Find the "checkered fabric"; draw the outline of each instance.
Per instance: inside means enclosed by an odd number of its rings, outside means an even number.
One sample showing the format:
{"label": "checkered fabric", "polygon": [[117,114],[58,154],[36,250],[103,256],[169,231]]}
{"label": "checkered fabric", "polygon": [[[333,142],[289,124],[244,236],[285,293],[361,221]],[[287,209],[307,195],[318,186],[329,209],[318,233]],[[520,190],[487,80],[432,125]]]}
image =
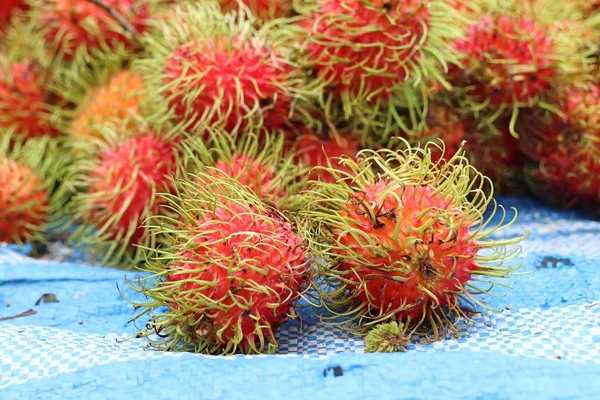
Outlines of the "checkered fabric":
{"label": "checkered fabric", "polygon": [[[566,359],[578,362],[590,361],[600,364],[600,303],[586,304],[545,309],[522,309],[518,311],[506,310],[499,314],[477,315],[470,324],[463,323],[459,325],[460,338],[448,337],[442,341],[428,343],[424,340],[413,342],[408,347],[407,352],[430,352],[453,351],[464,349],[475,352],[493,352],[551,359]],[[38,326],[20,326],[5,324],[0,326],[0,343],[6,344],[1,351],[2,357],[0,388],[16,383],[24,383],[31,379],[49,377],[83,368],[135,359],[167,357],[178,357],[182,354],[147,351],[144,340],[126,340],[120,335],[79,334],[64,330]],[[329,325],[319,324],[300,330],[297,326],[282,330],[279,334],[279,356],[293,356],[323,357],[348,352],[363,352],[363,343],[360,338],[352,337]],[[228,359],[253,358],[258,356],[233,356]]]}

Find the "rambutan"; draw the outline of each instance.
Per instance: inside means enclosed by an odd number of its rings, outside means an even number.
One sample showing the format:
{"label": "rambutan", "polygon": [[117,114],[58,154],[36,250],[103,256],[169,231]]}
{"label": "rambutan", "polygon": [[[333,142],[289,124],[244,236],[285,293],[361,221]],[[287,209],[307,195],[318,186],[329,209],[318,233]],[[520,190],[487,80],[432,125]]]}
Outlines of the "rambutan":
{"label": "rambutan", "polygon": [[71,135],[81,138],[98,138],[102,136],[100,130],[109,126],[114,127],[125,126],[126,130],[132,131],[136,126],[135,117],[140,115],[140,103],[143,98],[143,81],[141,76],[128,70],[120,70],[105,83],[96,87],[92,87],[76,109],[75,114],[68,130]]}
{"label": "rambutan", "polygon": [[3,206],[0,212],[0,242],[11,242],[22,241],[43,225],[48,222],[48,193],[30,168],[10,158],[2,157],[0,163],[0,202]]}
{"label": "rambutan", "polygon": [[491,184],[487,178],[480,176],[468,163],[461,149],[444,163],[433,163],[428,148],[407,148],[402,151],[362,151],[357,162],[346,161],[354,172],[335,184],[322,183],[307,195],[313,198],[303,215],[313,221],[313,245],[326,259],[329,264],[323,272],[333,287],[323,291],[328,307],[339,315],[354,316],[353,320],[366,327],[390,320],[405,322],[415,329],[431,331],[434,339],[445,337],[445,327],[453,328],[457,317],[468,317],[469,309],[482,304],[473,295],[489,290],[477,288],[473,281],[479,276],[500,278],[509,276],[515,267],[503,264],[519,253],[519,247],[505,248],[521,241],[522,237],[493,241],[485,239],[492,233],[505,228],[504,219],[495,227],[487,228],[489,221],[483,217],[490,204],[493,212],[499,208],[490,196]]}
{"label": "rambutan", "polygon": [[[560,6],[548,0],[525,2],[514,0],[486,0],[479,19],[467,27],[465,37],[455,40],[454,45],[460,55],[460,64],[450,67],[449,78],[456,92],[465,95],[464,108],[479,109],[483,106],[490,107],[495,111],[512,110],[546,103],[555,84],[561,82],[580,80],[589,72],[588,50],[582,35],[583,27],[569,22],[576,12],[566,5]],[[516,134],[513,125],[519,113],[514,112],[510,127],[511,133]]]}
{"label": "rambutan", "polygon": [[6,64],[0,71],[0,128],[6,128],[14,126],[18,134],[26,137],[43,136],[57,136],[57,131],[54,125],[53,114],[53,105],[57,100],[48,88],[48,84],[44,81],[48,76],[37,63],[24,61]]}
{"label": "rambutan", "polygon": [[496,15],[482,18],[476,23],[468,28],[467,37],[456,41],[456,49],[464,55],[464,68],[456,67],[451,70],[452,81],[457,86],[467,89],[471,95],[483,102],[487,100],[496,106],[511,106],[516,103],[528,103],[547,92],[560,72],[556,63],[558,52],[551,36],[546,28],[527,16]]}
{"label": "rambutan", "polygon": [[568,207],[576,205],[591,209],[597,209],[597,204],[600,199],[600,181],[598,177],[600,173],[600,106],[599,98],[600,89],[595,85],[583,89],[577,88],[565,89],[562,94],[563,99],[557,107],[561,115],[540,109],[528,110],[518,122],[518,127],[523,136],[518,142],[523,151],[531,161],[526,168],[529,184],[533,192],[548,201]]}
{"label": "rambutan", "polygon": [[285,190],[280,188],[276,189],[273,184],[275,174],[273,170],[266,165],[255,160],[245,155],[234,155],[231,160],[218,160],[215,166],[216,170],[209,171],[210,175],[216,176],[220,175],[217,170],[237,180],[242,184],[249,187],[262,199],[278,196],[285,196]]}
{"label": "rambutan", "polygon": [[[242,4],[249,8],[252,13],[262,20],[281,17],[288,15],[293,9],[293,0],[241,0]],[[222,11],[227,12],[239,9],[240,0],[220,0]]]}
{"label": "rambutan", "polygon": [[14,13],[19,10],[23,10],[27,9],[27,5],[25,0],[3,0],[2,4],[0,4],[0,32],[2,32],[11,19]]}
{"label": "rambutan", "polygon": [[462,146],[471,164],[483,175],[491,179],[497,192],[505,193],[515,193],[520,188],[522,171],[525,158],[521,153],[517,145],[517,140],[510,133],[508,129],[509,122],[503,118],[493,118],[491,123],[482,118],[477,118],[442,100],[437,100],[430,103],[425,123],[418,129],[405,135],[407,140],[412,143],[435,143],[429,148],[433,162],[441,161],[442,155],[448,158],[453,157]]}
{"label": "rambutan", "polygon": [[47,41],[53,44],[65,59],[72,59],[79,56],[86,57],[99,52],[130,50],[135,47],[134,41],[137,36],[148,30],[151,13],[149,0],[103,0],[99,2],[91,0],[44,0],[36,3],[34,8],[40,12],[40,22],[46,31],[45,36]]}
{"label": "rambutan", "polygon": [[[174,119],[190,130],[204,123],[233,130],[238,126],[264,125],[271,129],[280,127],[296,111],[295,102],[303,96],[300,92],[304,84],[304,74],[285,57],[290,51],[269,26],[255,29],[252,17],[241,11],[237,14],[223,14],[216,2],[204,3],[177,7],[173,15],[160,26],[156,35],[146,39],[149,56],[137,62],[138,68],[148,79],[148,88],[160,98],[152,101],[153,105],[167,103]],[[156,118],[164,119],[165,109],[159,107],[156,112]]]}
{"label": "rambutan", "polygon": [[459,31],[451,28],[457,21],[455,10],[444,1],[430,0],[321,0],[316,7],[306,9],[306,18],[300,24],[305,30],[306,66],[314,72],[314,81],[325,93],[323,106],[332,106],[332,99],[342,102],[345,117],[349,118],[356,113],[356,108],[389,108],[390,113],[407,99],[404,93],[430,79],[446,83],[441,72],[448,62],[456,62],[456,57],[449,42]]}
{"label": "rambutan", "polygon": [[322,137],[318,135],[309,133],[298,136],[293,147],[296,162],[310,168],[309,180],[321,180],[327,182],[335,182],[336,178],[327,170],[327,167],[333,166],[342,171],[350,171],[340,162],[342,155],[351,158],[355,158],[361,149],[360,142],[347,133],[341,134],[336,132],[328,137]]}
{"label": "rambutan", "polygon": [[185,140],[184,145],[186,152],[185,158],[191,160],[188,170],[194,172],[204,171],[212,177],[228,177],[233,178],[250,190],[263,201],[275,205],[281,209],[288,209],[291,205],[290,201],[294,195],[304,188],[307,178],[308,169],[294,164],[294,154],[286,154],[285,147],[285,137],[276,133],[270,133],[261,129],[253,131],[249,130],[228,132],[218,128],[205,129],[207,134],[202,137],[193,137]]}
{"label": "rambutan", "polygon": [[152,346],[160,350],[180,350],[216,354],[273,352],[276,348],[275,329],[291,315],[295,315],[294,306],[310,282],[310,255],[305,246],[304,240],[295,233],[293,224],[281,213],[262,202],[233,178],[216,178],[206,174],[199,174],[192,180],[177,181],[177,196],[166,196],[169,206],[182,217],[177,220],[159,217],[151,228],[155,234],[169,236],[171,246],[160,250],[143,269],[153,275],[131,283],[134,288],[145,295],[148,301],[134,304],[141,312],[134,320],[152,311],[161,312],[152,315],[137,337],[148,337]]}
{"label": "rambutan", "polygon": [[73,235],[72,241],[94,245],[95,257],[102,255],[101,263],[118,265],[127,262],[135,262],[143,250],[133,246],[138,245],[143,246],[148,244],[150,239],[143,224],[146,219],[162,212],[163,201],[157,193],[169,193],[172,189],[171,179],[179,172],[178,160],[180,152],[177,140],[151,132],[123,135],[119,133],[105,134],[101,151],[95,157],[81,160],[74,165],[73,187],[79,191],[74,196],[68,211],[80,225]]}
{"label": "rambutan", "polygon": [[7,131],[0,130],[0,242],[4,242],[21,244],[25,242],[42,242],[46,240],[45,233],[50,223],[54,221],[54,211],[58,208],[57,198],[55,191],[62,163],[58,154],[56,141],[52,141],[48,138],[40,138],[30,139],[25,142],[15,136],[13,130]]}

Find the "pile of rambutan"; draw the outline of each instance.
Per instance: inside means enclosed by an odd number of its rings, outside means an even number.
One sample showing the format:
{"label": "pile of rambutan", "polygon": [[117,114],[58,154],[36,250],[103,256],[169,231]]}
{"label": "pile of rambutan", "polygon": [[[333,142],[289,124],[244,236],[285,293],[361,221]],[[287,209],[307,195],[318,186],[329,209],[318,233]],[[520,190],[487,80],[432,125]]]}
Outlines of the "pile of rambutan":
{"label": "pile of rambutan", "polygon": [[131,299],[139,313],[131,320],[144,326],[136,333],[156,348],[215,354],[276,352],[278,327],[305,305],[320,313],[324,322],[338,324],[365,337],[366,351],[402,351],[414,335],[436,341],[458,332],[457,323],[486,307],[477,296],[490,290],[489,284],[511,275],[519,266],[519,244],[526,234],[500,240],[494,235],[517,218],[494,200],[495,194],[536,195],[551,203],[600,212],[600,8],[592,1],[566,0],[123,0],[22,0],[0,5],[0,242],[35,245],[58,240],[83,249],[99,265],[144,271],[143,277],[127,283],[146,300]]}

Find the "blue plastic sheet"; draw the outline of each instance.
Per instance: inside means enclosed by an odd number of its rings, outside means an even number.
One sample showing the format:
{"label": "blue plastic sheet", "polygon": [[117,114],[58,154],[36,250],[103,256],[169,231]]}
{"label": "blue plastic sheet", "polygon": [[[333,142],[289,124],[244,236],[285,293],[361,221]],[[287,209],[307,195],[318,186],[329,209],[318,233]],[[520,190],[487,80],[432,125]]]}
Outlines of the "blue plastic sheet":
{"label": "blue plastic sheet", "polygon": [[[522,272],[536,272],[507,279],[514,290],[496,289],[493,293],[504,297],[484,297],[487,303],[502,312],[476,314],[472,322],[459,324],[460,338],[449,337],[437,343],[413,342],[405,354],[363,354],[363,342],[307,316],[303,325],[293,321],[285,324],[278,334],[280,353],[273,356],[215,357],[147,351],[143,340],[121,340],[135,331],[127,321],[134,315],[131,305],[122,299],[117,287],[125,288],[123,276],[133,277],[137,273],[97,267],[80,263],[30,259],[11,248],[0,249],[0,318],[33,309],[37,314],[0,322],[0,399],[98,398],[103,399],[150,398],[239,399],[320,398],[329,399],[402,398],[596,398],[600,388],[600,223],[582,213],[549,209],[532,200],[504,198],[502,204],[519,206],[519,223],[500,234],[509,237],[527,229],[532,233],[524,244]],[[45,293],[53,293],[59,302],[34,304]]]}

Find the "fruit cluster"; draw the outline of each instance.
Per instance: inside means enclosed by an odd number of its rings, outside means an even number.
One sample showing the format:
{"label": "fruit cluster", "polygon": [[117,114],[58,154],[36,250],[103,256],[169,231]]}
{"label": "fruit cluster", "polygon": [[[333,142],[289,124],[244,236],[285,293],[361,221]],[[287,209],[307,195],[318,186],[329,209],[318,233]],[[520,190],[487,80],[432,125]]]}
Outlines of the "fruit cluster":
{"label": "fruit cluster", "polygon": [[89,250],[94,260],[103,265],[140,268],[148,274],[129,284],[148,300],[134,303],[146,325],[138,332],[160,350],[189,350],[211,354],[272,351],[276,346],[275,331],[305,301],[323,309],[323,313],[361,334],[371,333],[366,342],[371,351],[401,350],[411,334],[439,338],[483,304],[475,296],[488,290],[475,284],[511,275],[522,237],[494,241],[494,234],[514,221],[493,199],[494,192],[519,193],[529,190],[551,202],[600,209],[600,86],[600,13],[589,0],[15,0],[0,5],[0,242],[37,244],[66,237],[69,243]]}

